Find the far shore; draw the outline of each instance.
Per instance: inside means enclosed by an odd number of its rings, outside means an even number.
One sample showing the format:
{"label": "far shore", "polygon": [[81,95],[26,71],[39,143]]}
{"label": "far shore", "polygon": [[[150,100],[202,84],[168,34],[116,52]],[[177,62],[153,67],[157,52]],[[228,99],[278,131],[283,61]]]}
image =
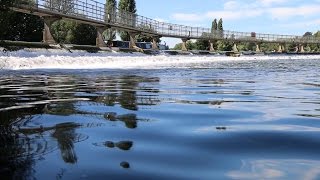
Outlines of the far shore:
{"label": "far shore", "polygon": [[225,55],[230,56],[237,57],[241,55],[319,55],[320,52],[303,52],[305,53],[297,52],[284,52],[280,53],[276,52],[266,52],[244,51],[238,52],[228,51],[220,52],[222,51],[216,52],[218,51],[212,52],[204,50],[191,50],[187,51],[177,50],[166,50],[162,51],[158,50],[137,48],[133,49],[128,48],[110,47],[100,47],[89,45],[85,45],[63,44],[49,44],[41,42],[32,42],[16,41],[12,41],[0,40],[0,51],[7,52],[22,50],[26,50],[49,49],[53,49],[59,51],[59,50],[71,53],[79,51],[84,51],[90,53],[104,53],[117,52],[134,53],[138,52],[152,55],[156,55],[162,52],[171,55]]}

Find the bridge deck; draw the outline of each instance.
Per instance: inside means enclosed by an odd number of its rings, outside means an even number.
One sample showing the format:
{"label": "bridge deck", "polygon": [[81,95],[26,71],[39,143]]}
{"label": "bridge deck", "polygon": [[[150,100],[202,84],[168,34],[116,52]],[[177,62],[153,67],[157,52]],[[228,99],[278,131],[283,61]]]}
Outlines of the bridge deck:
{"label": "bridge deck", "polygon": [[13,10],[21,12],[34,14],[40,16],[51,16],[70,19],[96,26],[106,27],[125,30],[128,31],[135,32],[151,36],[168,37],[188,39],[224,40],[235,42],[253,42],[260,43],[264,42],[273,43],[299,43],[318,44],[320,43],[320,39],[312,36],[307,37],[287,35],[265,34],[256,33],[252,32],[220,31],[217,30],[212,32],[210,28],[194,27],[162,22],[158,21],[142,16],[117,9],[107,10],[105,4],[92,0],[73,0],[71,3],[65,0],[59,3],[52,0],[37,0],[32,4],[24,2],[29,0],[20,0],[20,3],[16,4]]}

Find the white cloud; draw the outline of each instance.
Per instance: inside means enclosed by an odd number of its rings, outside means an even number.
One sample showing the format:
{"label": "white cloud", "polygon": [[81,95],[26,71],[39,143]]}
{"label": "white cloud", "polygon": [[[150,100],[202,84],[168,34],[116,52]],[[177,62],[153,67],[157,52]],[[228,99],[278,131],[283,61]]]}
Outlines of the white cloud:
{"label": "white cloud", "polygon": [[308,16],[317,15],[320,9],[320,5],[304,5],[306,6],[294,7],[289,7],[271,8],[268,11],[268,12],[274,20],[275,19],[280,19],[278,20],[284,19],[288,19],[297,16],[301,16],[305,17]]}
{"label": "white cloud", "polygon": [[224,9],[215,11],[209,11],[202,14],[188,13],[176,13],[171,17],[177,21],[192,22],[196,22],[203,21],[215,18],[222,18],[225,20],[242,20],[252,18],[256,18],[263,15],[270,18],[280,20],[287,20],[294,17],[308,17],[317,15],[320,9],[320,5],[317,4],[313,5],[312,4],[293,7],[288,7],[284,6],[278,7],[270,7],[274,4],[284,3],[289,0],[258,0],[251,3],[245,3],[247,4],[242,3],[232,0],[233,1],[228,1],[224,3]]}
{"label": "white cloud", "polygon": [[201,21],[205,19],[200,15],[198,14],[179,13],[176,13],[172,16],[175,20],[182,21]]}
{"label": "white cloud", "polygon": [[256,1],[262,4],[260,5],[266,6],[270,6],[274,4],[279,4],[288,2],[288,0],[262,0],[258,1],[260,0]]}
{"label": "white cloud", "polygon": [[295,28],[306,27],[310,27],[320,25],[320,19],[316,19],[307,21],[300,22],[290,23],[282,24],[281,27],[288,28]]}
{"label": "white cloud", "polygon": [[161,22],[169,22],[167,20],[160,18],[154,18],[154,20]]}
{"label": "white cloud", "polygon": [[258,16],[262,15],[264,11],[262,10],[256,9],[258,10],[253,10],[249,11],[245,10],[237,11],[215,11],[207,12],[205,16],[203,16],[210,19],[217,18],[222,18],[225,20],[234,20],[243,19],[254,18],[257,16]]}
{"label": "white cloud", "polygon": [[228,10],[233,9],[235,9],[240,6],[240,3],[239,3],[235,1],[229,1],[224,4],[224,9]]}

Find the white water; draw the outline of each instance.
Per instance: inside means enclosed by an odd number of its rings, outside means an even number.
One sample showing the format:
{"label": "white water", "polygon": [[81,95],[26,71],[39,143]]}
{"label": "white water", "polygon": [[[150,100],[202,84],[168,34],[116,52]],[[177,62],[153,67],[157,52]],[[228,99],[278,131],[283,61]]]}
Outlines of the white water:
{"label": "white water", "polygon": [[202,56],[189,55],[179,56],[161,55],[153,56],[137,53],[124,53],[110,52],[90,53],[83,51],[79,51],[71,53],[59,50],[20,50],[22,51],[8,52],[0,52],[0,69],[11,70],[36,69],[130,69],[134,68],[149,69],[170,68],[189,67],[189,66],[196,67],[206,67],[201,65],[208,63],[225,61],[228,62],[242,61],[261,60],[300,59],[320,59],[320,55],[303,55],[258,56],[244,56],[238,57],[216,56]]}

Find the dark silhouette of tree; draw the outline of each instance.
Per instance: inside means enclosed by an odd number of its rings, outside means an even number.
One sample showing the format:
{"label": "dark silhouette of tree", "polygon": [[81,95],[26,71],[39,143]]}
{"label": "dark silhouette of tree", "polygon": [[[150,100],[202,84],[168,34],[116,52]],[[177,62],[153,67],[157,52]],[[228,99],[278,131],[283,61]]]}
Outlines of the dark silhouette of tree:
{"label": "dark silhouette of tree", "polygon": [[[12,11],[9,7],[13,6],[16,1],[6,0],[1,0],[0,3],[0,26],[1,24],[0,33],[0,40],[4,40],[25,41],[38,42],[42,40],[43,21],[42,21],[40,17],[28,14],[21,13]],[[30,0],[26,1],[22,1],[28,4],[33,3],[33,0]]]}

